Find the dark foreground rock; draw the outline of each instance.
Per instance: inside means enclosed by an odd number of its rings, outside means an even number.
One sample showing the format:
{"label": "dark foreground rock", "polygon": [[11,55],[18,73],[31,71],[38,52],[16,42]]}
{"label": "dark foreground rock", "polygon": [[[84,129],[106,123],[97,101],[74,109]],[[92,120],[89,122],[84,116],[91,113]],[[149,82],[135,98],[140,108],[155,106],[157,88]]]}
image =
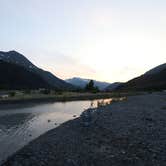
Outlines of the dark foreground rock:
{"label": "dark foreground rock", "polygon": [[129,97],[127,101],[117,102],[102,108],[100,108],[101,112],[94,113],[92,119],[96,119],[88,127],[84,126],[81,117],[63,124],[59,127],[50,131],[32,142],[10,158],[2,166],[166,166],[166,96],[164,93],[152,94],[139,96]]}

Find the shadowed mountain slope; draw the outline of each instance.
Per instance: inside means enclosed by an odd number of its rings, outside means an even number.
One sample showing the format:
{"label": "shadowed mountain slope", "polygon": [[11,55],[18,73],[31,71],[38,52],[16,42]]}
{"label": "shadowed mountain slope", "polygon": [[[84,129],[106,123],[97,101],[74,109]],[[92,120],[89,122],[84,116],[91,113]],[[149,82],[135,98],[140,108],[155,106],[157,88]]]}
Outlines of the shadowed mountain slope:
{"label": "shadowed mountain slope", "polygon": [[37,75],[38,75],[50,85],[50,87],[52,87],[56,89],[69,90],[71,90],[75,88],[75,87],[68,83],[60,79],[51,73],[47,71],[45,71],[39,68],[29,61],[26,57],[19,53],[15,51],[4,52],[0,51],[0,60],[21,66],[25,68],[25,69],[34,73]]}
{"label": "shadowed mountain slope", "polygon": [[50,85],[37,74],[29,71],[23,67],[21,66],[0,60],[0,88],[3,89],[31,89],[46,88],[50,88]]}
{"label": "shadowed mountain slope", "polygon": [[128,90],[126,91],[130,90],[134,91],[147,90],[166,90],[166,63],[161,65],[160,65],[150,70],[144,74],[125,83],[118,87],[117,90]]}

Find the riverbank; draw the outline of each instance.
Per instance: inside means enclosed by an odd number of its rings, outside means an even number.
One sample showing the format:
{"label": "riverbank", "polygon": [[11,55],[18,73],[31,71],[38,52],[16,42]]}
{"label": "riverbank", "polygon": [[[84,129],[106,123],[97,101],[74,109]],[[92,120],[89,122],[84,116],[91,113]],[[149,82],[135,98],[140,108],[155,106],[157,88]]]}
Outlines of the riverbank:
{"label": "riverbank", "polygon": [[127,100],[120,102],[116,102],[110,105],[100,108],[99,109],[99,113],[94,113],[92,119],[96,120],[88,127],[84,126],[81,118],[66,122],[57,128],[50,131],[33,141],[6,161],[2,166],[14,166],[18,165],[23,166],[29,166],[33,165],[38,166],[44,165],[55,166],[66,166],[70,165],[77,166],[146,166],[166,166],[166,93],[154,93],[152,94],[134,96],[130,96]]}
{"label": "riverbank", "polygon": [[102,99],[114,97],[120,97],[133,95],[138,94],[142,94],[140,93],[83,93],[69,92],[65,92],[61,94],[29,94],[25,94],[16,96],[3,99],[0,99],[0,108],[4,108],[7,107],[8,109],[8,105],[17,104],[27,104],[32,103],[30,104],[36,103],[40,103],[55,102],[76,101],[81,100],[85,100]]}

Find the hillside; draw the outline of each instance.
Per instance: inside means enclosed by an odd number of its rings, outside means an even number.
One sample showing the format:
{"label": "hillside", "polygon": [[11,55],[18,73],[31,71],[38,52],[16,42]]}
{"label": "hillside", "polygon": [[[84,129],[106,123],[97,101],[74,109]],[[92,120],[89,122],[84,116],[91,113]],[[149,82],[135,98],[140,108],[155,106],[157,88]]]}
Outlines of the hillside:
{"label": "hillside", "polygon": [[127,90],[138,91],[143,90],[141,91],[148,90],[165,90],[166,88],[166,64],[162,64],[150,70],[144,74],[139,77],[133,79],[123,84],[119,87],[118,86],[117,90]]}
{"label": "hillside", "polygon": [[145,74],[148,75],[156,74],[160,72],[165,69],[166,69],[166,63],[162,64],[146,72]]}
{"label": "hillside", "polygon": [[49,84],[38,75],[35,73],[29,71],[23,67],[21,66],[0,60],[0,76],[1,74],[0,81],[0,88],[3,89],[32,89],[45,88],[49,88],[50,86]]}
{"label": "hillside", "polygon": [[111,84],[105,88],[105,91],[112,91],[116,89],[124,83],[118,82],[116,82]]}
{"label": "hillside", "polygon": [[71,84],[67,83],[64,81],[60,79],[51,73],[47,71],[45,71],[41,69],[36,66],[26,58],[26,57],[19,53],[15,51],[4,52],[0,51],[0,59],[6,62],[7,62],[21,66],[22,66],[28,70],[29,71],[33,72],[37,75],[38,75],[50,85],[48,86],[50,86],[57,89],[67,90],[71,90],[75,88]]}

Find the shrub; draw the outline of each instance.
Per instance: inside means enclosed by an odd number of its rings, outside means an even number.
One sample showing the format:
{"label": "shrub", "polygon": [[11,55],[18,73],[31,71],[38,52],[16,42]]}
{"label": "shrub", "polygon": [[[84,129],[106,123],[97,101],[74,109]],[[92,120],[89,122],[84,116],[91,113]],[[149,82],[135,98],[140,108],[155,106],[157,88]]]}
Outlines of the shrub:
{"label": "shrub", "polygon": [[31,90],[28,89],[24,91],[24,94],[31,94]]}
{"label": "shrub", "polygon": [[52,92],[48,89],[45,89],[40,91],[42,94],[50,94]]}
{"label": "shrub", "polygon": [[16,94],[16,92],[11,92],[9,93],[10,97],[14,97]]}

